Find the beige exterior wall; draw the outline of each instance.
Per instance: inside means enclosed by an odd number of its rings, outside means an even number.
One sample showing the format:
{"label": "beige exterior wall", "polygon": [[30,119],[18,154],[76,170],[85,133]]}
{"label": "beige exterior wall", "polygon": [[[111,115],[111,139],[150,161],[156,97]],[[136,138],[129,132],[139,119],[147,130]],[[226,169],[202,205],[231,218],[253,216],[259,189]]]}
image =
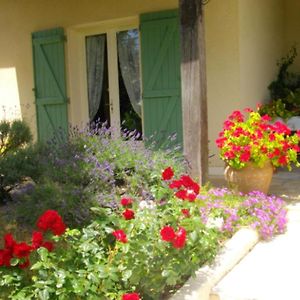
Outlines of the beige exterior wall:
{"label": "beige exterior wall", "polygon": [[300,72],[300,1],[298,0],[286,0],[285,3],[286,22],[285,31],[285,54],[292,47],[290,46],[297,45],[298,55],[296,59],[292,70],[299,72]]}
{"label": "beige exterior wall", "polygon": [[[231,111],[254,105],[268,98],[267,86],[276,75],[276,62],[294,42],[300,43],[300,0],[212,0],[205,6],[207,71],[210,154],[215,156],[210,159],[210,166],[224,166],[218,157],[218,150],[215,146],[215,141],[225,119]],[[105,21],[112,23],[118,18],[118,24],[126,23],[126,19],[133,24],[141,13],[164,10],[174,8],[178,5],[178,0],[165,0],[161,1],[145,0],[109,0],[0,0],[0,112],[2,106],[8,107],[8,102],[15,116],[20,108],[23,118],[29,123],[36,134],[36,125],[33,86],[33,75],[31,33],[37,31],[60,26],[65,28],[69,40],[66,44],[67,73],[68,95],[72,97],[69,112],[70,120],[79,123],[84,119],[87,113],[87,107],[78,103],[83,96],[84,85],[79,78],[74,77],[83,67],[83,60],[79,58],[76,65],[76,55],[82,55],[74,50],[72,43],[77,43],[79,37],[77,33],[94,26],[100,26]],[[7,112],[0,114],[0,118],[9,117]],[[72,101],[75,94],[77,98],[75,105]],[[300,67],[300,60],[298,56],[297,63]],[[73,57],[69,54],[72,48]]]}
{"label": "beige exterior wall", "polygon": [[[146,12],[157,11],[175,8],[178,2],[177,0],[166,0],[162,1],[144,0],[125,0],[127,1],[113,0],[108,1],[100,0],[0,0],[0,107],[0,111],[3,111],[2,106],[6,106],[6,112],[0,114],[0,118],[9,117],[7,111],[13,111],[9,114],[17,115],[20,108],[24,120],[28,122],[36,136],[36,122],[33,89],[33,71],[31,37],[31,32],[57,27],[63,27],[67,30],[77,25],[81,25],[109,20],[134,16],[138,16],[142,13]],[[1,81],[4,77],[6,81]],[[67,73],[67,82],[69,77]]]}
{"label": "beige exterior wall", "polygon": [[207,70],[207,86],[208,108],[209,147],[210,155],[215,155],[209,161],[209,166],[219,166],[223,165],[218,156],[218,150],[215,145],[215,141],[223,123],[224,119],[240,101],[240,89],[239,44],[239,8],[237,0],[227,0],[225,1],[210,1],[205,8],[206,42]]}
{"label": "beige exterior wall", "polygon": [[231,111],[248,107],[256,108],[256,104],[267,101],[269,96],[267,87],[275,77],[277,71],[276,62],[282,56],[284,48],[285,20],[285,11],[284,0],[229,0],[227,1],[211,1],[207,6],[206,16],[207,26],[207,55],[209,115],[209,124],[210,150],[211,154],[216,154],[211,160],[211,166],[223,166],[224,164],[218,157],[218,150],[214,142],[222,127],[223,122]]}

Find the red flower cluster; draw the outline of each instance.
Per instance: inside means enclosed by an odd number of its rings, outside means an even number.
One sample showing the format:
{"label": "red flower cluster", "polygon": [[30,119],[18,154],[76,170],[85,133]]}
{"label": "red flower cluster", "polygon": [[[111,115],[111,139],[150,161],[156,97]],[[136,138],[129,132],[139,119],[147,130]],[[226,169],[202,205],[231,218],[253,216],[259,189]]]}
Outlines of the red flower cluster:
{"label": "red flower cluster", "polygon": [[21,259],[21,263],[17,264],[20,268],[24,268],[28,266],[29,264],[29,259],[30,251],[33,249],[29,245],[23,242],[19,243],[16,242],[13,237],[12,234],[6,234],[4,237],[4,249],[0,249],[0,266],[4,266],[8,267],[12,266],[10,262],[12,258],[17,258]]}
{"label": "red flower cluster", "polygon": [[176,233],[174,230],[171,226],[164,226],[161,230],[160,232],[161,238],[164,241],[172,243],[173,247],[179,249],[184,247],[186,242],[186,231],[183,227],[179,227],[178,231]]}
{"label": "red flower cluster", "polygon": [[124,294],[122,297],[122,300],[140,300],[140,297],[138,293],[126,293],[128,294]]}
{"label": "red flower cluster", "polygon": [[121,230],[116,230],[112,233],[117,240],[123,243],[127,243],[128,242],[127,237],[124,231],[120,229]]}
{"label": "red flower cluster", "polygon": [[125,220],[130,220],[135,218],[135,214],[133,210],[129,209],[125,209],[125,210],[122,214]]}
{"label": "red flower cluster", "polygon": [[191,202],[195,201],[196,198],[200,191],[200,187],[199,184],[194,181],[187,175],[182,175],[179,180],[174,180],[170,183],[169,187],[172,189],[178,189],[176,193],[175,194],[178,198],[183,200],[187,200]]}
{"label": "red flower cluster", "polygon": [[61,235],[65,232],[66,228],[66,227],[60,215],[54,210],[48,210],[42,215],[41,215],[37,222],[37,226],[40,230],[45,231],[49,230],[55,235]]}
{"label": "red flower cluster", "polygon": [[248,109],[244,110],[250,114],[247,119],[240,111],[234,111],[224,123],[222,132],[220,132],[219,137],[215,142],[220,150],[220,157],[230,166],[238,169],[244,167],[247,162],[252,162],[259,166],[263,166],[266,161],[270,160],[275,167],[282,166],[286,166],[290,169],[293,162],[298,167],[297,154],[300,150],[298,144],[300,140],[299,133],[291,135],[291,131],[283,122],[276,122],[273,124],[268,123],[271,118],[267,115],[262,116],[257,112]]}
{"label": "red flower cluster", "polygon": [[38,231],[34,231],[32,235],[32,245],[33,249],[37,249],[41,247],[42,247],[46,248],[50,253],[54,248],[54,246],[52,242],[47,241],[43,241],[43,235],[42,233]]}
{"label": "red flower cluster", "polygon": [[[0,249],[0,266],[11,267],[11,258],[16,258],[20,260],[18,264],[18,268],[25,268],[29,266],[30,262],[29,257],[31,252],[41,247],[45,248],[50,252],[53,250],[54,246],[52,242],[48,241],[44,241],[43,234],[38,231],[34,231],[32,235],[31,245],[24,242],[17,243],[14,239],[11,233],[4,235],[4,249]],[[65,226],[63,223],[61,218],[56,211],[51,211],[50,215],[48,210],[40,218],[38,222],[38,227],[43,230],[50,229],[53,233],[58,235],[63,233],[65,230]],[[52,222],[53,216],[54,214],[56,222]]]}

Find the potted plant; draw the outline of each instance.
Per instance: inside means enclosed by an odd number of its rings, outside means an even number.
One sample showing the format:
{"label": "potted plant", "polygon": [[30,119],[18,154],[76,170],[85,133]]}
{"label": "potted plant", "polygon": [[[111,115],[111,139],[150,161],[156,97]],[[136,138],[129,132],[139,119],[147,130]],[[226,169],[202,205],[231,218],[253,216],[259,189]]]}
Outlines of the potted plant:
{"label": "potted plant", "polygon": [[290,171],[293,165],[299,167],[300,165],[297,159],[297,154],[300,150],[299,146],[300,134],[300,130],[292,135],[290,129],[283,123],[279,121],[272,124],[268,122],[272,119],[267,115],[261,116],[258,112],[248,108],[243,111],[247,114],[246,116],[240,111],[234,111],[224,123],[223,129],[220,133],[216,143],[220,151],[220,158],[226,162],[225,173],[225,178],[228,182],[230,187],[235,189],[240,192],[247,193],[254,190],[262,191],[267,194],[271,181],[274,168],[279,167],[287,167]]}
{"label": "potted plant", "polygon": [[277,64],[278,68],[278,72],[277,77],[268,87],[270,93],[271,101],[265,104],[260,107],[259,112],[262,115],[267,114],[273,119],[280,118],[286,121],[292,117],[300,116],[300,73],[288,71],[293,64],[297,55],[297,50],[295,46],[294,46],[289,50],[288,54],[280,59]]}

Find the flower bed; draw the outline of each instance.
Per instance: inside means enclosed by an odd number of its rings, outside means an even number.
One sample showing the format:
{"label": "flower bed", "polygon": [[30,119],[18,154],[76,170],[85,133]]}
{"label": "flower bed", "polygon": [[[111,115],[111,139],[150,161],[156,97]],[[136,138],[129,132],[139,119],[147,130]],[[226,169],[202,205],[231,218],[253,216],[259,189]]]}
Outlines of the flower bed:
{"label": "flower bed", "polygon": [[[240,226],[251,226],[257,228],[264,239],[284,231],[286,222],[286,211],[282,200],[255,192],[249,195],[237,196],[225,189],[200,190],[199,185],[187,175],[175,176],[172,168],[168,167],[162,172],[161,183],[151,190],[153,197],[140,200],[124,195],[118,202],[116,207],[98,207],[92,208],[96,215],[95,220],[89,225],[81,229],[65,229],[63,221],[55,211],[48,211],[36,222],[40,233],[34,232],[31,243],[17,243],[10,235],[6,235],[4,247],[0,252],[0,296],[15,299],[120,299],[127,300],[166,298],[170,290],[179,286],[201,266],[212,261],[224,240],[230,237]],[[45,242],[42,234],[50,230],[54,235]],[[25,247],[21,255],[17,250],[21,244]],[[4,262],[4,252],[10,255]],[[29,259],[33,263],[29,266]]]}

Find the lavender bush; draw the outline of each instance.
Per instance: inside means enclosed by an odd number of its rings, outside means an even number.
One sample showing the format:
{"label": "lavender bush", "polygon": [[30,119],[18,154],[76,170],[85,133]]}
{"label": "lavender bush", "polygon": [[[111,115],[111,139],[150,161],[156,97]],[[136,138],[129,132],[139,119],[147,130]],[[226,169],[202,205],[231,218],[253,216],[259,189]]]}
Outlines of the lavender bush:
{"label": "lavender bush", "polygon": [[[72,227],[85,225],[91,220],[92,216],[91,206],[116,207],[116,201],[123,195],[133,197],[138,200],[151,201],[161,177],[161,172],[166,166],[171,165],[179,172],[184,172],[186,168],[183,158],[174,148],[163,151],[154,151],[149,147],[145,148],[139,138],[138,133],[124,130],[118,138],[116,131],[100,123],[84,130],[72,128],[68,142],[59,142],[54,139],[48,142],[48,145],[38,147],[36,155],[30,156],[30,161],[39,169],[38,176],[34,178],[37,184],[35,191],[29,195],[24,195],[8,217],[16,219],[19,224],[33,224],[39,213],[44,209],[56,209],[63,217],[68,225]],[[9,168],[5,171],[9,174]]]}

